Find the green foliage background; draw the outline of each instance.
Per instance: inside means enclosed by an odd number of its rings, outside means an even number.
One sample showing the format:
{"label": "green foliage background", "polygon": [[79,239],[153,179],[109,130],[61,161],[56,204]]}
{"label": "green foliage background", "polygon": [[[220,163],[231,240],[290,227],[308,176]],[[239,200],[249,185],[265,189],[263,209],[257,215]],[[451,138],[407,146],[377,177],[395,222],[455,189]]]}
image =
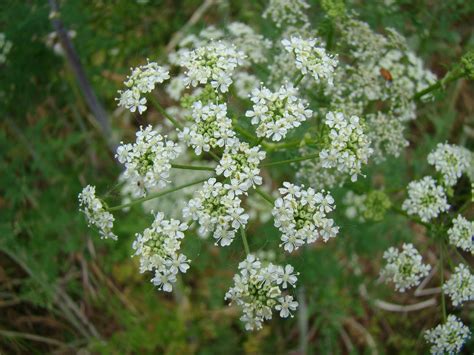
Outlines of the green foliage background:
{"label": "green foliage background", "polygon": [[[143,275],[138,274],[136,262],[130,258],[132,236],[151,221],[138,209],[117,218],[119,241],[115,243],[99,240],[78,212],[76,196],[86,183],[96,184],[99,191],[113,191],[119,170],[87,109],[70,69],[64,59],[45,46],[44,40],[52,30],[47,2],[37,0],[4,0],[0,14],[0,28],[14,44],[7,62],[0,66],[0,308],[0,351],[7,353],[46,353],[55,349],[64,352],[86,349],[95,353],[167,353],[171,354],[268,353],[290,353],[299,349],[298,315],[292,320],[274,320],[259,333],[246,333],[238,321],[239,313],[225,305],[223,297],[243,252],[238,242],[226,249],[216,249],[210,243],[190,235],[185,244],[186,253],[193,261],[193,269],[184,277],[182,293],[174,296],[157,292]],[[308,307],[306,316],[309,324],[308,353],[371,353],[373,349],[354,323],[364,325],[379,353],[425,353],[427,348],[419,333],[439,322],[437,308],[406,314],[383,312],[361,296],[360,289],[364,284],[371,297],[402,304],[410,300],[408,295],[396,296],[390,288],[377,283],[381,254],[386,248],[403,240],[424,243],[425,236],[401,217],[393,215],[381,222],[360,224],[347,220],[340,208],[336,217],[342,232],[336,240],[323,247],[308,249],[288,259],[301,273],[299,284],[304,286]],[[65,0],[60,3],[62,18],[67,28],[76,31],[74,43],[93,87],[109,113],[115,138],[131,137],[140,123],[156,122],[156,113],[126,121],[116,118],[114,98],[129,67],[150,59],[163,57],[165,47],[174,32],[180,29],[200,4],[198,0],[151,0],[145,4],[134,1],[93,1]],[[355,10],[374,28],[393,27],[407,36],[412,47],[440,77],[473,43],[474,5],[473,1],[395,1],[391,6],[372,0],[348,2],[347,7]],[[426,154],[439,142],[448,141],[472,147],[472,134],[464,126],[473,128],[474,97],[472,83],[458,82],[433,102],[422,107],[410,133],[411,146],[404,156],[370,168],[365,179],[350,187],[358,192],[381,184],[400,190],[414,177],[427,173]],[[272,30],[259,18],[265,1],[229,1],[213,7],[192,30],[198,30],[210,23],[219,24],[238,19],[266,32]],[[278,235],[271,223],[251,229],[249,235],[252,249],[269,248],[278,244]],[[313,2],[311,14],[315,21],[323,17],[319,2]],[[336,202],[341,201],[345,190],[334,191]],[[274,169],[275,176],[285,176],[290,170]],[[352,340],[352,347],[348,346],[344,334]],[[465,353],[473,352],[472,340]]]}

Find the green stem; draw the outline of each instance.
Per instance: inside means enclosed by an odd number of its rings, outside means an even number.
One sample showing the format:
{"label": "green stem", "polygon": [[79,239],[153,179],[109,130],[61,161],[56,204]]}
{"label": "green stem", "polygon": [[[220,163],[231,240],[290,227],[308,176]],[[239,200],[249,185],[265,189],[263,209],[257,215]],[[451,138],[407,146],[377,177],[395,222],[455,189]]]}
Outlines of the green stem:
{"label": "green stem", "polygon": [[233,127],[235,131],[236,131],[246,138],[252,141],[257,141],[258,139],[258,138],[254,136],[249,132],[245,129],[234,122]]}
{"label": "green stem", "polygon": [[462,77],[463,77],[463,75],[462,71],[452,70],[447,73],[444,77],[433,84],[415,94],[413,97],[413,100],[419,100],[425,95],[433,91],[443,87],[450,82],[454,81]]}
{"label": "green stem", "polygon": [[264,191],[262,190],[258,187],[256,187],[255,190],[258,195],[259,193],[259,195],[273,206],[274,204],[274,198],[270,195]]}
{"label": "green stem", "polygon": [[242,240],[243,241],[244,249],[247,255],[251,254],[250,253],[250,251],[248,243],[246,236],[246,234],[245,229],[241,226],[240,228]]}
{"label": "green stem", "polygon": [[306,156],[290,159],[286,160],[278,161],[262,164],[261,163],[260,167],[266,167],[284,164],[301,161],[313,159],[319,157],[319,153],[315,153]]}
{"label": "green stem", "polygon": [[409,215],[404,211],[399,208],[392,206],[391,209],[392,211],[396,212],[396,213],[414,221],[415,222],[424,226],[428,229],[430,228],[430,224],[424,222],[420,220],[413,216]]}
{"label": "green stem", "polygon": [[440,244],[440,275],[441,287],[440,285],[441,291],[441,300],[443,317],[443,321],[446,322],[447,318],[446,311],[446,307],[445,296],[443,288],[444,282],[444,249],[442,244],[443,242],[441,239]]}
{"label": "green stem", "polygon": [[297,87],[304,77],[304,74],[300,73],[299,76],[297,76],[295,80],[293,85],[295,86],[293,87]]}
{"label": "green stem", "polygon": [[153,199],[163,196],[168,194],[185,188],[191,186],[207,181],[210,177],[202,179],[185,184],[166,190],[152,194],[149,195],[132,201],[128,203],[116,206],[111,207],[106,210],[110,211],[114,211],[133,206],[133,205],[137,204]]}
{"label": "green stem", "polygon": [[171,164],[172,168],[178,169],[189,170],[201,170],[214,171],[215,169],[216,168],[205,166],[188,165],[178,164]]}
{"label": "green stem", "polygon": [[175,127],[176,128],[181,130],[183,129],[183,125],[179,123],[179,122],[166,112],[166,111],[161,105],[156,98],[151,95],[148,95],[148,98],[155,108],[172,123]]}

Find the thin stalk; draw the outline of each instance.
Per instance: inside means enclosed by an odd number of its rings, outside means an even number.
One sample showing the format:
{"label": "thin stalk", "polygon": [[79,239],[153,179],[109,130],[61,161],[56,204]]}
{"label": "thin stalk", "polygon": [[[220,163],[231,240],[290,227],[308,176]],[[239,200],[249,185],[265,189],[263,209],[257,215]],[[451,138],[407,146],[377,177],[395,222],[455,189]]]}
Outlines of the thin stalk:
{"label": "thin stalk", "polygon": [[166,111],[161,105],[156,98],[151,95],[148,95],[148,98],[155,108],[172,123],[175,127],[176,128],[181,130],[183,129],[183,125],[179,123],[179,122],[166,112]]}
{"label": "thin stalk", "polygon": [[246,138],[250,140],[254,141],[258,140],[258,138],[254,136],[249,132],[245,129],[234,122],[233,127],[235,131],[236,131]]}
{"label": "thin stalk", "polygon": [[246,253],[246,255],[249,255],[250,253],[250,251],[246,235],[245,229],[241,226],[240,228],[242,240],[243,241],[244,249]]}
{"label": "thin stalk", "polygon": [[304,77],[304,74],[300,73],[299,76],[297,76],[295,80],[293,86],[294,84],[294,87],[298,86],[300,82],[301,82]]}
{"label": "thin stalk", "polygon": [[444,77],[433,84],[415,94],[413,97],[414,100],[418,100],[425,95],[433,91],[443,87],[450,82],[454,81],[462,77],[463,77],[463,75],[462,71],[449,71]]}
{"label": "thin stalk", "polygon": [[255,190],[258,195],[259,193],[259,195],[273,206],[274,202],[274,198],[270,195],[264,191],[262,190],[258,187],[256,187]]}
{"label": "thin stalk", "polygon": [[205,178],[203,179],[202,179],[178,186],[177,187],[166,190],[149,195],[132,201],[128,203],[115,206],[108,208],[108,211],[114,211],[133,206],[133,205],[137,204],[153,199],[160,197],[187,187],[192,186],[206,181],[210,178]]}
{"label": "thin stalk", "polygon": [[215,169],[216,168],[205,166],[189,165],[179,164],[171,164],[172,168],[178,169],[189,170],[201,170],[214,171]]}
{"label": "thin stalk", "polygon": [[314,153],[316,154],[312,154],[305,156],[291,159],[278,161],[262,164],[259,166],[263,167],[267,167],[272,166],[285,164],[295,162],[313,159],[319,157],[319,153]]}
{"label": "thin stalk", "polygon": [[447,320],[445,296],[443,288],[444,280],[444,249],[442,244],[443,242],[441,239],[440,244],[440,276],[441,286],[440,284],[441,292],[441,301],[443,318],[444,324]]}
{"label": "thin stalk", "polygon": [[399,208],[392,206],[391,209],[398,214],[403,216],[414,221],[415,222],[424,226],[428,229],[430,228],[430,224],[424,222],[414,217],[409,215],[405,212]]}

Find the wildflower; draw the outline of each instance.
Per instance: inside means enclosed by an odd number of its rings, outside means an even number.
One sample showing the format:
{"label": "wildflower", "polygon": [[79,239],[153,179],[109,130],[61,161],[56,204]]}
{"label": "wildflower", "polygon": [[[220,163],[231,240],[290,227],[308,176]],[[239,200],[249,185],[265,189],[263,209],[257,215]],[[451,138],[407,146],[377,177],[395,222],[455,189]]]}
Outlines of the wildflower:
{"label": "wildflower", "polygon": [[281,241],[283,246],[286,251],[291,252],[297,249],[305,243],[313,243],[321,237],[325,242],[337,235],[339,228],[335,226],[332,219],[327,218],[327,214],[334,210],[334,200],[331,195],[323,190],[317,193],[313,188],[304,189],[304,185],[298,186],[284,181],[283,188],[278,189],[283,197],[278,198],[275,202],[272,213],[275,218],[274,225],[279,229],[282,234]]}
{"label": "wildflower", "polygon": [[183,216],[199,222],[199,235],[204,236],[211,232],[216,240],[216,245],[220,243],[221,247],[230,245],[234,238],[236,233],[241,226],[245,227],[249,217],[241,206],[241,202],[237,195],[232,193],[221,184],[223,183],[217,182],[215,178],[210,178],[189,202],[183,210]]}
{"label": "wildflower", "polygon": [[[240,320],[244,322],[246,330],[261,329],[264,321],[272,319],[272,310],[279,311],[280,317],[285,318],[292,316],[291,312],[297,310],[298,304],[291,295],[285,295],[283,291],[287,288],[287,284],[281,282],[281,274],[284,270],[293,271],[291,264],[284,267],[275,265],[271,263],[265,264],[253,255],[248,255],[246,259],[239,264],[239,274],[234,275],[234,286],[229,289],[224,298],[238,305],[242,310],[243,314]],[[296,275],[291,275],[291,282],[294,286],[297,280]]]}
{"label": "wildflower", "polygon": [[267,7],[264,12],[262,16],[265,18],[270,17],[275,23],[278,28],[282,27],[284,25],[289,24],[293,25],[299,23],[310,23],[306,13],[307,10],[310,6],[306,1],[302,0],[270,0]]}
{"label": "wildflower", "polygon": [[456,266],[454,272],[451,276],[449,280],[443,285],[443,290],[451,299],[454,306],[458,306],[465,302],[474,300],[474,275],[471,274],[467,266],[463,264],[459,264],[461,265]]}
{"label": "wildflower", "polygon": [[212,103],[205,105],[199,100],[192,105],[192,113],[193,125],[189,128],[186,127],[178,136],[188,144],[194,148],[196,154],[199,155],[204,151],[209,152],[211,148],[223,147],[236,135],[232,129],[232,122],[227,116],[227,104],[214,104]]}
{"label": "wildflower", "polygon": [[323,168],[335,168],[341,172],[351,174],[351,181],[357,181],[357,176],[361,174],[362,164],[367,164],[369,158],[374,151],[370,146],[370,141],[364,131],[358,116],[353,116],[346,118],[343,113],[339,112],[336,113],[330,112],[326,115],[325,124],[330,128],[329,137],[330,142],[328,147],[322,150],[319,155]]}
{"label": "wildflower", "polygon": [[427,176],[418,181],[413,181],[408,184],[408,198],[402,203],[402,209],[410,215],[414,215],[415,214],[419,216],[423,222],[427,222],[436,217],[442,212],[444,212],[448,210],[450,206],[447,202],[447,198],[444,189],[436,184],[435,180],[431,176]]}
{"label": "wildflower", "polygon": [[114,219],[113,215],[106,210],[101,200],[96,197],[95,192],[95,186],[87,185],[78,196],[81,209],[80,209],[85,215],[89,225],[95,226],[98,230],[101,238],[117,240],[117,236],[112,231]]}
{"label": "wildflower", "polygon": [[179,154],[181,150],[177,144],[160,135],[157,131],[153,130],[151,126],[147,126],[144,130],[141,126],[139,131],[136,134],[136,142],[133,144],[127,144],[121,143],[117,150],[116,157],[125,166],[124,177],[128,180],[135,186],[136,191],[132,194],[144,196],[149,190],[166,186],[171,166],[170,161],[176,158]]}
{"label": "wildflower", "polygon": [[245,192],[253,186],[262,184],[262,177],[259,175],[260,171],[259,164],[265,157],[265,152],[261,150],[259,146],[252,147],[252,149],[248,143],[241,142],[236,139],[230,144],[226,145],[224,152],[218,166],[216,168],[216,173],[230,179],[230,183],[234,186],[238,185],[239,194]]}
{"label": "wildflower", "polygon": [[127,109],[133,112],[137,111],[141,114],[147,109],[146,105],[147,101],[145,97],[142,97],[142,94],[150,93],[155,88],[156,84],[161,83],[170,78],[168,69],[160,66],[155,62],[149,62],[145,65],[141,66],[132,69],[131,75],[127,77],[126,81],[124,83],[128,89],[123,91],[119,91],[118,105]]}
{"label": "wildflower", "polygon": [[465,148],[454,145],[438,143],[436,150],[432,151],[428,156],[428,162],[430,165],[434,165],[437,172],[441,173],[444,183],[448,186],[454,186],[463,173],[465,173],[470,167],[470,152]]}
{"label": "wildflower", "polygon": [[400,292],[405,292],[405,290],[418,285],[423,277],[427,276],[432,266],[422,263],[422,257],[412,244],[409,244],[403,244],[402,251],[400,251],[391,246],[384,254],[383,257],[387,262],[387,264],[381,272],[382,277],[395,284],[395,289]]}
{"label": "wildflower", "polygon": [[452,227],[448,231],[449,243],[467,252],[474,253],[474,222],[468,220],[464,217],[462,215],[458,215],[453,221]]}
{"label": "wildflower", "polygon": [[426,331],[425,338],[432,345],[430,350],[431,354],[441,355],[447,353],[452,354],[460,352],[463,345],[470,336],[469,328],[462,323],[455,315],[449,315],[445,324],[440,324],[433,329]]}
{"label": "wildflower", "polygon": [[187,69],[185,73],[185,81],[186,85],[191,85],[195,87],[199,84],[207,84],[209,81],[214,89],[219,90],[223,93],[227,92],[229,87],[232,83],[232,76],[236,68],[242,64],[245,57],[244,53],[236,49],[235,46],[218,41],[219,42],[213,42],[205,46],[197,48],[195,50],[185,53],[181,59],[180,65]]}
{"label": "wildflower", "polygon": [[333,74],[338,63],[336,58],[328,54],[322,45],[318,43],[318,40],[313,38],[308,39],[304,39],[298,36],[293,36],[289,39],[284,39],[282,42],[285,50],[293,54],[296,60],[296,67],[301,70],[302,74],[310,73],[318,83],[323,81],[332,87],[333,83]]}
{"label": "wildflower", "polygon": [[134,256],[139,256],[140,260],[140,272],[152,271],[155,275],[152,281],[159,289],[168,292],[172,292],[172,285],[176,280],[176,276],[179,272],[184,273],[188,270],[190,261],[184,255],[179,253],[181,246],[181,241],[184,237],[184,232],[189,228],[186,224],[174,219],[169,220],[165,220],[162,211],[156,214],[152,225],[141,234],[137,233],[136,238],[132,246],[135,251]]}
{"label": "wildflower", "polygon": [[246,112],[246,116],[251,118],[251,123],[258,126],[256,131],[257,137],[263,137],[270,138],[274,141],[279,141],[284,138],[291,129],[297,127],[308,118],[312,116],[312,111],[307,108],[307,102],[297,97],[298,90],[288,83],[274,93],[265,87],[257,88],[253,90],[250,98],[253,103],[253,109]]}

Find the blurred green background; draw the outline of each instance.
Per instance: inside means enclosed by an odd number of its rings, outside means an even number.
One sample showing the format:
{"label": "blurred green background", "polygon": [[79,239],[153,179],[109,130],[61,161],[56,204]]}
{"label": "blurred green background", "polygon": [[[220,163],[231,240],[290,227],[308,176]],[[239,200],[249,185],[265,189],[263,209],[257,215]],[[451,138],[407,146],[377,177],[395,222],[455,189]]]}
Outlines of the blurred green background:
{"label": "blurred green background", "polygon": [[[243,253],[238,242],[223,250],[190,234],[184,246],[194,265],[184,278],[182,290],[176,294],[159,293],[148,281],[149,275],[138,274],[136,261],[130,258],[133,235],[150,223],[150,217],[137,209],[116,216],[118,243],[99,240],[78,211],[77,195],[87,183],[95,184],[100,192],[113,189],[120,171],[84,100],[67,61],[52,48],[47,39],[53,31],[49,16],[50,8],[45,0],[2,0],[0,14],[0,29],[13,44],[6,61],[0,67],[0,353],[74,353],[80,351],[96,353],[164,353],[168,354],[299,353],[321,354],[372,353],[425,353],[427,349],[420,333],[440,321],[437,307],[410,313],[389,313],[375,307],[373,300],[380,299],[401,304],[411,302],[410,295],[395,295],[391,288],[377,283],[381,254],[386,248],[405,239],[423,246],[425,235],[400,217],[391,216],[382,222],[359,224],[345,219],[343,209],[339,210],[335,220],[341,227],[340,237],[323,247],[311,248],[285,259],[301,272],[299,284],[307,304],[292,320],[273,319],[261,332],[246,333],[238,320],[238,311],[226,305],[223,298]],[[150,108],[146,115],[124,119],[116,109],[115,96],[131,66],[164,57],[164,47],[203,2],[198,0],[100,1],[65,0],[59,2],[64,26],[75,33],[73,41],[94,91],[108,113],[115,141],[132,137],[140,124],[159,122],[159,116]],[[440,78],[466,49],[473,46],[474,1],[372,1],[347,1],[347,7],[354,10],[375,29],[393,27],[405,35],[413,49]],[[473,82],[458,81],[434,102],[422,106],[410,132],[411,146],[404,156],[370,168],[365,179],[350,188],[363,191],[370,185],[401,189],[414,177],[419,177],[427,171],[426,154],[439,142],[447,140],[472,147],[474,103]],[[212,6],[190,31],[235,20],[245,22],[257,29],[266,28],[260,17],[265,1],[222,1]],[[252,249],[277,247],[278,235],[270,222],[262,226],[251,226],[249,236]],[[319,2],[310,0],[316,23],[323,15]],[[334,191],[336,203],[341,201],[345,189]],[[473,340],[464,351],[473,353]],[[273,171],[278,176],[285,176],[289,171]],[[468,312],[466,320],[474,321],[474,314]]]}

